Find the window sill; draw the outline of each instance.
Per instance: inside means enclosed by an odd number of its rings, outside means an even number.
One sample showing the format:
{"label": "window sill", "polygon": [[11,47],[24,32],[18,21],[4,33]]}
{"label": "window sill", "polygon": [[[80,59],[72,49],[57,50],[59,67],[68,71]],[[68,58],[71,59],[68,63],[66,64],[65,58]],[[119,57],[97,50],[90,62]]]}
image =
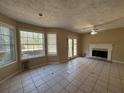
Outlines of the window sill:
{"label": "window sill", "polygon": [[2,68],[4,68],[17,62],[16,61],[3,65],[0,66],[0,70]]}

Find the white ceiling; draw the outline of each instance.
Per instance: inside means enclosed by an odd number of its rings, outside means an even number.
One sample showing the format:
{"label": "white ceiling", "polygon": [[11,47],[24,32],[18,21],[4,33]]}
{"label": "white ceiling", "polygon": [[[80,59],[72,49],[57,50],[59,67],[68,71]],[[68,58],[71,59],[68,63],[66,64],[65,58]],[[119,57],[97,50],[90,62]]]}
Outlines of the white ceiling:
{"label": "white ceiling", "polygon": [[[53,27],[62,28],[70,30],[81,33],[88,32],[89,32],[88,27],[94,25],[99,25],[98,28],[99,29],[109,29],[113,28],[124,27],[124,0],[0,0],[0,13],[10,17],[18,21],[35,25],[43,27]],[[44,15],[41,17],[39,17],[38,14],[41,13]]]}

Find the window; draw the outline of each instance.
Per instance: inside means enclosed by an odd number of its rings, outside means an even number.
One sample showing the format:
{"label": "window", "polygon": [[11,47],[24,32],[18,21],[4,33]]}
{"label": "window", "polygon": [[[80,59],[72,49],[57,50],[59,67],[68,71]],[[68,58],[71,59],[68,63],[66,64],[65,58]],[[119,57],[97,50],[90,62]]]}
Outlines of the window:
{"label": "window", "polygon": [[23,59],[27,59],[36,57],[45,56],[45,51],[44,44],[45,46],[44,41],[44,34],[43,33],[33,32],[24,31],[20,31],[21,33],[20,32],[21,38],[21,58]]}
{"label": "window", "polygon": [[77,56],[77,39],[69,38],[68,39],[68,57],[71,58]]}
{"label": "window", "polygon": [[15,61],[16,59],[15,55],[16,57],[15,53],[16,55],[15,48],[15,31],[13,30],[16,30],[12,27],[7,26],[3,24],[0,24],[0,67],[2,67],[2,66],[10,63]]}
{"label": "window", "polygon": [[72,57],[73,56],[72,51],[73,53],[72,41],[72,39],[68,39],[68,57]]}
{"label": "window", "polygon": [[74,56],[77,56],[77,39],[73,39],[74,48],[73,53],[74,51]]}
{"label": "window", "polygon": [[48,45],[48,55],[57,55],[57,45],[56,34],[50,33],[48,34],[47,35],[48,41],[47,39]]}

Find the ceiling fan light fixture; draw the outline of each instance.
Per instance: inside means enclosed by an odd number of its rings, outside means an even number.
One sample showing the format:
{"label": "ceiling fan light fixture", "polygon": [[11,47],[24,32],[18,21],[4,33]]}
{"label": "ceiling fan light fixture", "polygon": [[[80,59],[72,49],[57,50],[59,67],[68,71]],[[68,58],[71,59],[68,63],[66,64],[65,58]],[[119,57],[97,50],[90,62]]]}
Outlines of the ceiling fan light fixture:
{"label": "ceiling fan light fixture", "polygon": [[94,30],[92,30],[90,34],[93,35],[97,35],[95,34],[99,33]]}

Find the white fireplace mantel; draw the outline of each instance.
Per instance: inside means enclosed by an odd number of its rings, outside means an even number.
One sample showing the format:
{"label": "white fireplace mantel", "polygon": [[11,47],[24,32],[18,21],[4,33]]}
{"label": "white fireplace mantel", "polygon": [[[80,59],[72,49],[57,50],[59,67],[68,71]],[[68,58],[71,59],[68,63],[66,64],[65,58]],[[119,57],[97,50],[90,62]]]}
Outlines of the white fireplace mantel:
{"label": "white fireplace mantel", "polygon": [[93,57],[92,54],[92,50],[95,49],[102,49],[100,50],[105,49],[108,51],[108,55],[107,60],[111,61],[112,49],[112,44],[90,44],[89,47],[89,57]]}

